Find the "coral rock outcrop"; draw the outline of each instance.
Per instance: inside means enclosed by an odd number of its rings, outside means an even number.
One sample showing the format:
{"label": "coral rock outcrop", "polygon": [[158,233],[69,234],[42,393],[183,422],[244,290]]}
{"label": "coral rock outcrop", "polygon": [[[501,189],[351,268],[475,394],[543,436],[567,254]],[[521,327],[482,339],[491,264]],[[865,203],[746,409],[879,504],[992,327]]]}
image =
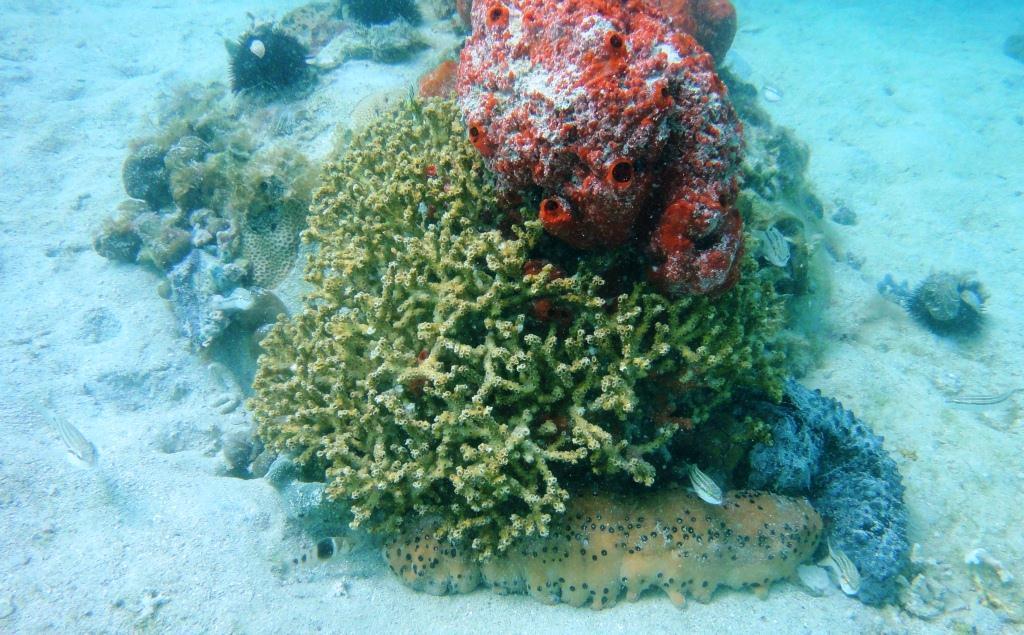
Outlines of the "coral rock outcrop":
{"label": "coral rock outcrop", "polygon": [[[731,46],[737,30],[737,18],[735,9],[730,0],[651,0],[651,4],[666,14],[675,29],[689,34],[695,37],[702,47],[718,61],[722,60]],[[463,24],[468,28],[471,24],[472,0],[457,0],[456,5],[458,14]]]}

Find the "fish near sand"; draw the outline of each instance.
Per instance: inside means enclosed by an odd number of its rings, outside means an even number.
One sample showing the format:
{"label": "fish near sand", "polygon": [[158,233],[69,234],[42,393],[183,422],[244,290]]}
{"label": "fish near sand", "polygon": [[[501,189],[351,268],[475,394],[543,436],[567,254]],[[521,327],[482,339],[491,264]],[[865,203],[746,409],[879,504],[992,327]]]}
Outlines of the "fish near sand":
{"label": "fish near sand", "polygon": [[947,403],[959,409],[970,410],[976,409],[981,410],[991,406],[997,405],[1007,400],[1018,392],[1024,391],[1024,388],[1016,388],[1002,393],[985,395],[963,395],[947,398]]}
{"label": "fish near sand", "polygon": [[760,232],[761,242],[761,252],[765,259],[772,264],[781,268],[786,266],[789,262],[791,255],[791,250],[787,239],[779,230],[774,227],[769,227],[766,231]]}
{"label": "fish near sand", "polygon": [[861,580],[860,574],[855,565],[843,551],[834,547],[830,539],[827,543],[828,555],[817,564],[823,567],[830,569],[834,575],[840,588],[846,595],[853,596],[859,592]]}
{"label": "fish near sand", "polygon": [[57,433],[65,445],[67,450],[72,457],[81,463],[89,467],[95,466],[98,459],[98,453],[95,446],[72,424],[64,418],[55,413],[49,401],[36,407],[40,415]]}

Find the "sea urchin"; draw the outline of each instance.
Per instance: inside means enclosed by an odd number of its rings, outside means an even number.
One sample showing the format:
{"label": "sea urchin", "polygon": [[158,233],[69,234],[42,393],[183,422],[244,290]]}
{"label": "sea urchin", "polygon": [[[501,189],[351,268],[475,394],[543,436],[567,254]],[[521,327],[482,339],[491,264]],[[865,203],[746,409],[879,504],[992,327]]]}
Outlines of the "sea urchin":
{"label": "sea urchin", "polygon": [[232,92],[237,92],[253,90],[271,92],[295,85],[307,79],[311,75],[306,60],[309,52],[297,39],[280,30],[267,25],[261,25],[242,35],[237,42],[229,42],[230,72]]}
{"label": "sea urchin", "polygon": [[420,11],[414,0],[342,0],[341,5],[347,18],[353,19],[364,25],[385,24],[400,18],[404,19],[411,24],[419,24],[422,19]]}
{"label": "sea urchin", "polygon": [[904,303],[913,317],[932,331],[940,335],[953,335],[968,336],[976,334],[980,330],[986,301],[988,297],[980,282],[967,275],[956,275],[944,272],[931,274],[912,291]]}

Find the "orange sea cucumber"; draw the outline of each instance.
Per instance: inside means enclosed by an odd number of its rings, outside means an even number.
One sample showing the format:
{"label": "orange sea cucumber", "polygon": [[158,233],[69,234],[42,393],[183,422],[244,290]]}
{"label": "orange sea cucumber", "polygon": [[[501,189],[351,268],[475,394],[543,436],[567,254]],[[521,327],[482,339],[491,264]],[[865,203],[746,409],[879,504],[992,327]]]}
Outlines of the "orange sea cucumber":
{"label": "orange sea cucumber", "polygon": [[687,593],[702,603],[709,600],[717,587],[752,588],[763,592],[774,581],[787,577],[816,550],[822,527],[821,518],[805,500],[752,491],[735,491],[727,493],[721,506],[706,504],[695,495],[678,489],[626,498],[592,494],[572,499],[564,516],[553,522],[548,536],[522,538],[505,553],[478,564],[472,554],[433,537],[427,524],[387,544],[385,554],[393,571],[411,588],[436,595],[471,592],[482,583],[503,594],[526,593],[545,603],[565,603],[599,609],[615,605],[624,592],[631,602],[649,588],[661,588],[676,605],[683,606]]}

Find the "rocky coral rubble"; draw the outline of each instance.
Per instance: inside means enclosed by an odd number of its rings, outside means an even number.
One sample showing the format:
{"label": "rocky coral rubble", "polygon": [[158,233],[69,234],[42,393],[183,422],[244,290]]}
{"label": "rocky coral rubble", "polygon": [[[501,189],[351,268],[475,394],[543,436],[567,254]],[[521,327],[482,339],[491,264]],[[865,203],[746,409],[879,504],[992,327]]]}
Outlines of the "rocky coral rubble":
{"label": "rocky coral rubble", "polygon": [[[269,291],[286,278],[296,258],[316,173],[309,159],[292,145],[266,134],[253,134],[253,119],[267,114],[265,110],[249,111],[231,98],[226,87],[216,83],[205,87],[183,87],[165,106],[157,133],[135,141],[123,165],[123,183],[129,198],[101,228],[94,240],[95,251],[109,259],[149,265],[162,275],[161,293],[170,299],[183,332],[198,349],[214,353],[238,371],[241,384],[248,386],[255,364],[252,335],[285,308]],[[230,334],[228,346],[216,346]]]}

